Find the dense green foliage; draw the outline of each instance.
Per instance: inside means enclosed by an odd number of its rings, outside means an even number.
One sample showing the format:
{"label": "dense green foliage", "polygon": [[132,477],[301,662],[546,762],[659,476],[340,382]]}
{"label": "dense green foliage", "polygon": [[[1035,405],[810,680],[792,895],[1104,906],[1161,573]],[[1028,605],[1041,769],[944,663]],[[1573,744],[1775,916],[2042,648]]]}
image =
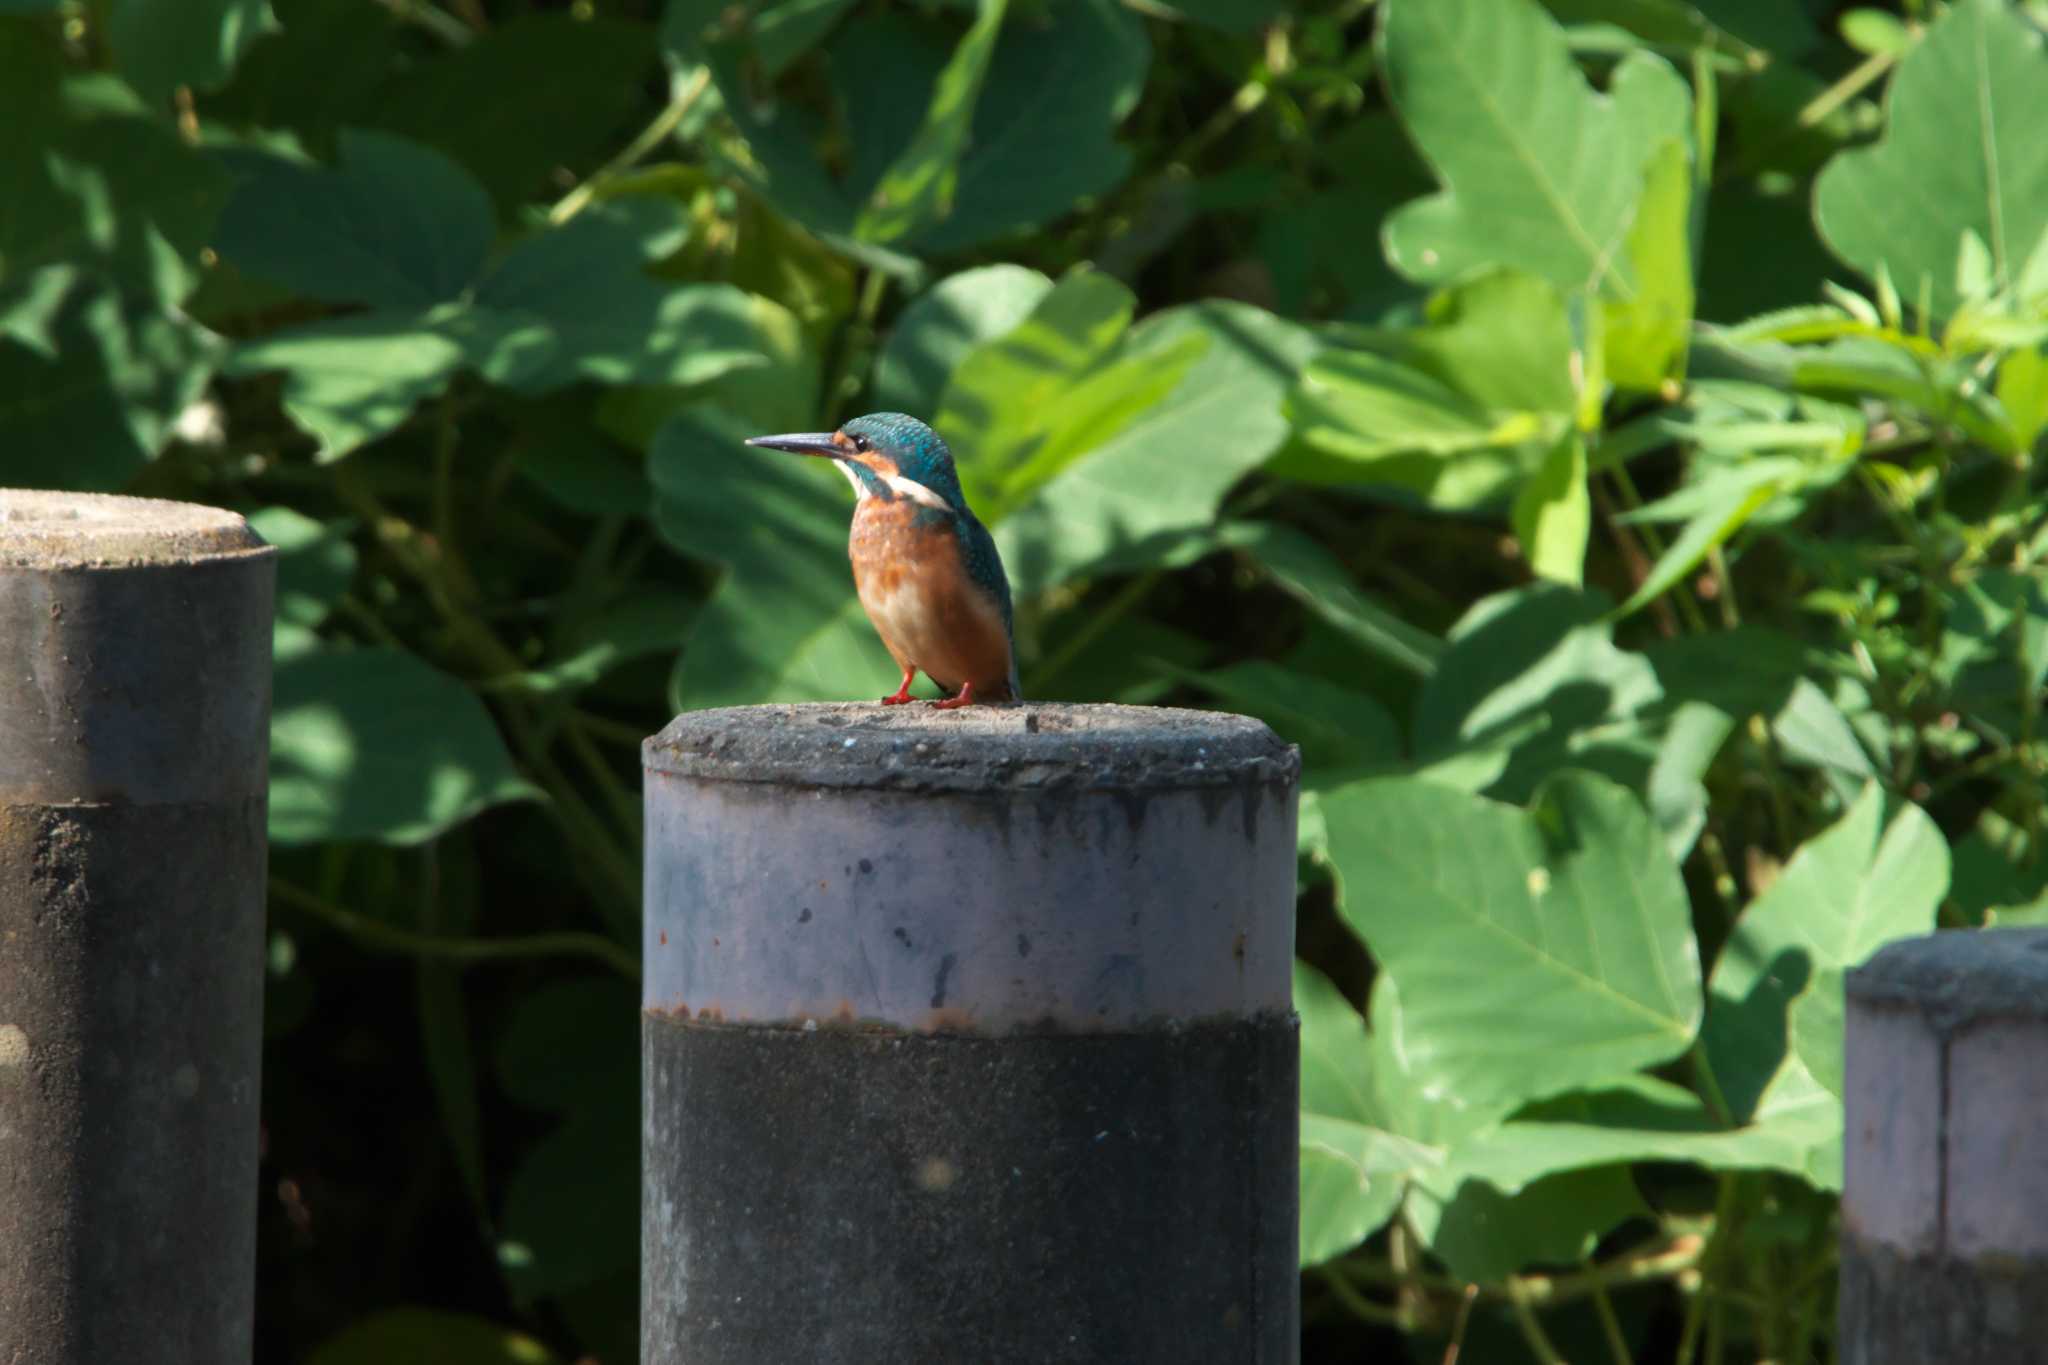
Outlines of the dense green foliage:
{"label": "dense green foliage", "polygon": [[1309,1359],[1357,1358],[1369,1337],[1415,1358],[1729,1361],[1825,1359],[1831,1334],[1842,971],[1899,934],[2047,916],[2048,484],[2033,457],[2048,422],[2048,6],[1995,0],[1851,10],[1820,0],[741,0],[0,0],[0,454],[7,482],[178,496],[246,509],[283,552],[277,646],[261,1356],[326,1364],[633,1359],[636,1262],[637,743],[674,706],[881,695],[895,680],[849,589],[845,489],[828,470],[739,448],[736,437],[901,407],[938,424],[1012,571],[1026,695],[1226,706],[1260,715],[1302,745],[1303,1250]]}

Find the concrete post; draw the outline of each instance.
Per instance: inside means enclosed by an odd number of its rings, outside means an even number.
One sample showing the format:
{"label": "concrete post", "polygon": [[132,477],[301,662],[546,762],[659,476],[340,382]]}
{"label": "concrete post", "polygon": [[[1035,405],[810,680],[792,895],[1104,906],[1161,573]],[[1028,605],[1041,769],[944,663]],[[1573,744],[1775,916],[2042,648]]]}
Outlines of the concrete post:
{"label": "concrete post", "polygon": [[645,942],[642,1358],[645,1365],[872,1365],[877,1362],[1275,1364],[1298,1359],[1297,1203],[1298,1047],[1290,996],[1299,755],[1259,723],[1229,715],[1117,706],[1025,705],[946,712],[865,705],[764,706],[684,715],[646,745],[647,875]]}
{"label": "concrete post", "polygon": [[217,1365],[251,1358],[270,640],[275,557],[238,515],[152,500],[0,490],[0,1361],[55,1365]]}
{"label": "concrete post", "polygon": [[1842,1365],[2002,1365],[2048,1359],[2048,929],[1949,931],[1891,945],[1847,978],[1845,1071],[1846,1138],[1839,1338]]}

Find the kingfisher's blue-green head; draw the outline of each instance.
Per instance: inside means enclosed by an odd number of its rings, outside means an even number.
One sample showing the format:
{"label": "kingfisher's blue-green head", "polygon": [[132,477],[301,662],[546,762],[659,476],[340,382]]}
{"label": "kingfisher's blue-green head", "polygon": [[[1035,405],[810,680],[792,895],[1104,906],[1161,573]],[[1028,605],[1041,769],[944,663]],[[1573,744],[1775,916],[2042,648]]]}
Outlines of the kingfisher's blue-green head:
{"label": "kingfisher's blue-green head", "polygon": [[845,467],[857,490],[872,492],[887,489],[919,499],[916,490],[927,490],[955,511],[968,511],[949,448],[933,427],[904,413],[874,413],[848,421],[835,432],[803,433],[749,438],[749,445],[835,459]]}

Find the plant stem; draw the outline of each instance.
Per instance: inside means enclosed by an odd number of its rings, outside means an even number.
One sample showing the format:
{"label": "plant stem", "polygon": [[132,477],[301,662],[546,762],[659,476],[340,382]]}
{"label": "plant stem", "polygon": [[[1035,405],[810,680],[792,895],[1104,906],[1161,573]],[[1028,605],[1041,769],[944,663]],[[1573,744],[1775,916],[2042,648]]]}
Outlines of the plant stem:
{"label": "plant stem", "polygon": [[1448,1344],[1441,1365],[1456,1365],[1469,1323],[1471,1311],[1479,1293],[1479,1285],[1468,1283],[1464,1289],[1456,1315]]}
{"label": "plant stem", "polygon": [[[1526,1295],[1519,1293],[1510,1293],[1509,1300],[1524,1338],[1540,1365],[1569,1365],[1544,1331]],[[1510,1285],[1517,1283],[1511,1279]]]}
{"label": "plant stem", "polygon": [[1035,668],[1030,681],[1030,692],[1041,692],[1049,680],[1059,675],[1082,653],[1148,596],[1164,575],[1162,570],[1154,569],[1133,578],[1101,609],[1090,616],[1085,624],[1066,640],[1055,654]]}
{"label": "plant stem", "polygon": [[828,420],[832,420],[842,407],[860,388],[860,372],[872,355],[876,331],[875,326],[890,278],[881,271],[871,268],[865,272],[855,314],[845,329],[831,381],[820,393]]}
{"label": "plant stem", "polygon": [[1632,1358],[1626,1338],[1607,1292],[1604,1288],[1596,1287],[1590,1294],[1611,1354],[1616,1365],[1632,1365]]}
{"label": "plant stem", "polygon": [[549,214],[550,223],[557,226],[567,222],[587,207],[606,184],[630,170],[658,148],[676,129],[710,85],[710,67],[701,65],[688,81],[674,91],[665,107],[630,143],[558,201]]}
{"label": "plant stem", "polygon": [[1340,1275],[1325,1269],[1321,1276],[1322,1281],[1351,1314],[1361,1320],[1394,1327],[1405,1332],[1415,1325],[1399,1310],[1373,1302],[1362,1295]]}
{"label": "plant stem", "polygon": [[566,932],[497,939],[453,937],[423,933],[389,925],[331,903],[310,892],[273,877],[269,886],[275,898],[313,916],[368,948],[422,958],[434,958],[462,964],[490,961],[576,956],[597,959],[632,981],[640,979],[640,965],[628,951],[601,935]]}

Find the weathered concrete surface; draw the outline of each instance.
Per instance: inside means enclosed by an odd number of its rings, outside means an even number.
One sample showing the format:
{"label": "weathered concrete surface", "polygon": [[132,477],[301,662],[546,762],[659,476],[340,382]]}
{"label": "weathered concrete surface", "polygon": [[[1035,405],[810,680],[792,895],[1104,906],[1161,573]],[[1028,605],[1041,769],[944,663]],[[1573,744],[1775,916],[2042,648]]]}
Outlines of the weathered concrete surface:
{"label": "weathered concrete surface", "polygon": [[686,714],[647,745],[646,1005],[732,1023],[854,1019],[919,1030],[1116,1029],[1156,1021],[1289,1010],[1298,756],[1263,725],[1240,717],[1153,708],[1032,704],[945,712],[868,704],[747,708]]}
{"label": "weathered concrete surface", "polygon": [[1893,1365],[1929,1361],[1968,1365],[2048,1359],[2048,1102],[2048,929],[1944,932],[1890,946],[1848,977],[1845,1052],[1845,1172],[1839,1341],[1844,1365]]}
{"label": "weathered concrete surface", "polygon": [[1290,1004],[1298,755],[1259,723],[1214,713],[1028,703],[950,712],[859,704],[743,708],[686,715],[646,745],[648,835],[644,1060],[643,1361],[648,1365],[794,1360],[834,1365],[882,1361],[1291,1362],[1297,1349],[1297,1042]]}
{"label": "weathered concrete surface", "polygon": [[699,1024],[644,1016],[643,1361],[651,1365],[758,1365],[763,1362],[1019,1365],[1279,1365],[1297,1360],[1297,1042],[1290,1015],[1114,1035],[989,1038]]}
{"label": "weathered concrete surface", "polygon": [[0,638],[9,650],[0,674],[0,1363],[188,1365],[249,1359],[252,1314],[270,625],[275,555],[232,513],[148,501],[0,491]]}

